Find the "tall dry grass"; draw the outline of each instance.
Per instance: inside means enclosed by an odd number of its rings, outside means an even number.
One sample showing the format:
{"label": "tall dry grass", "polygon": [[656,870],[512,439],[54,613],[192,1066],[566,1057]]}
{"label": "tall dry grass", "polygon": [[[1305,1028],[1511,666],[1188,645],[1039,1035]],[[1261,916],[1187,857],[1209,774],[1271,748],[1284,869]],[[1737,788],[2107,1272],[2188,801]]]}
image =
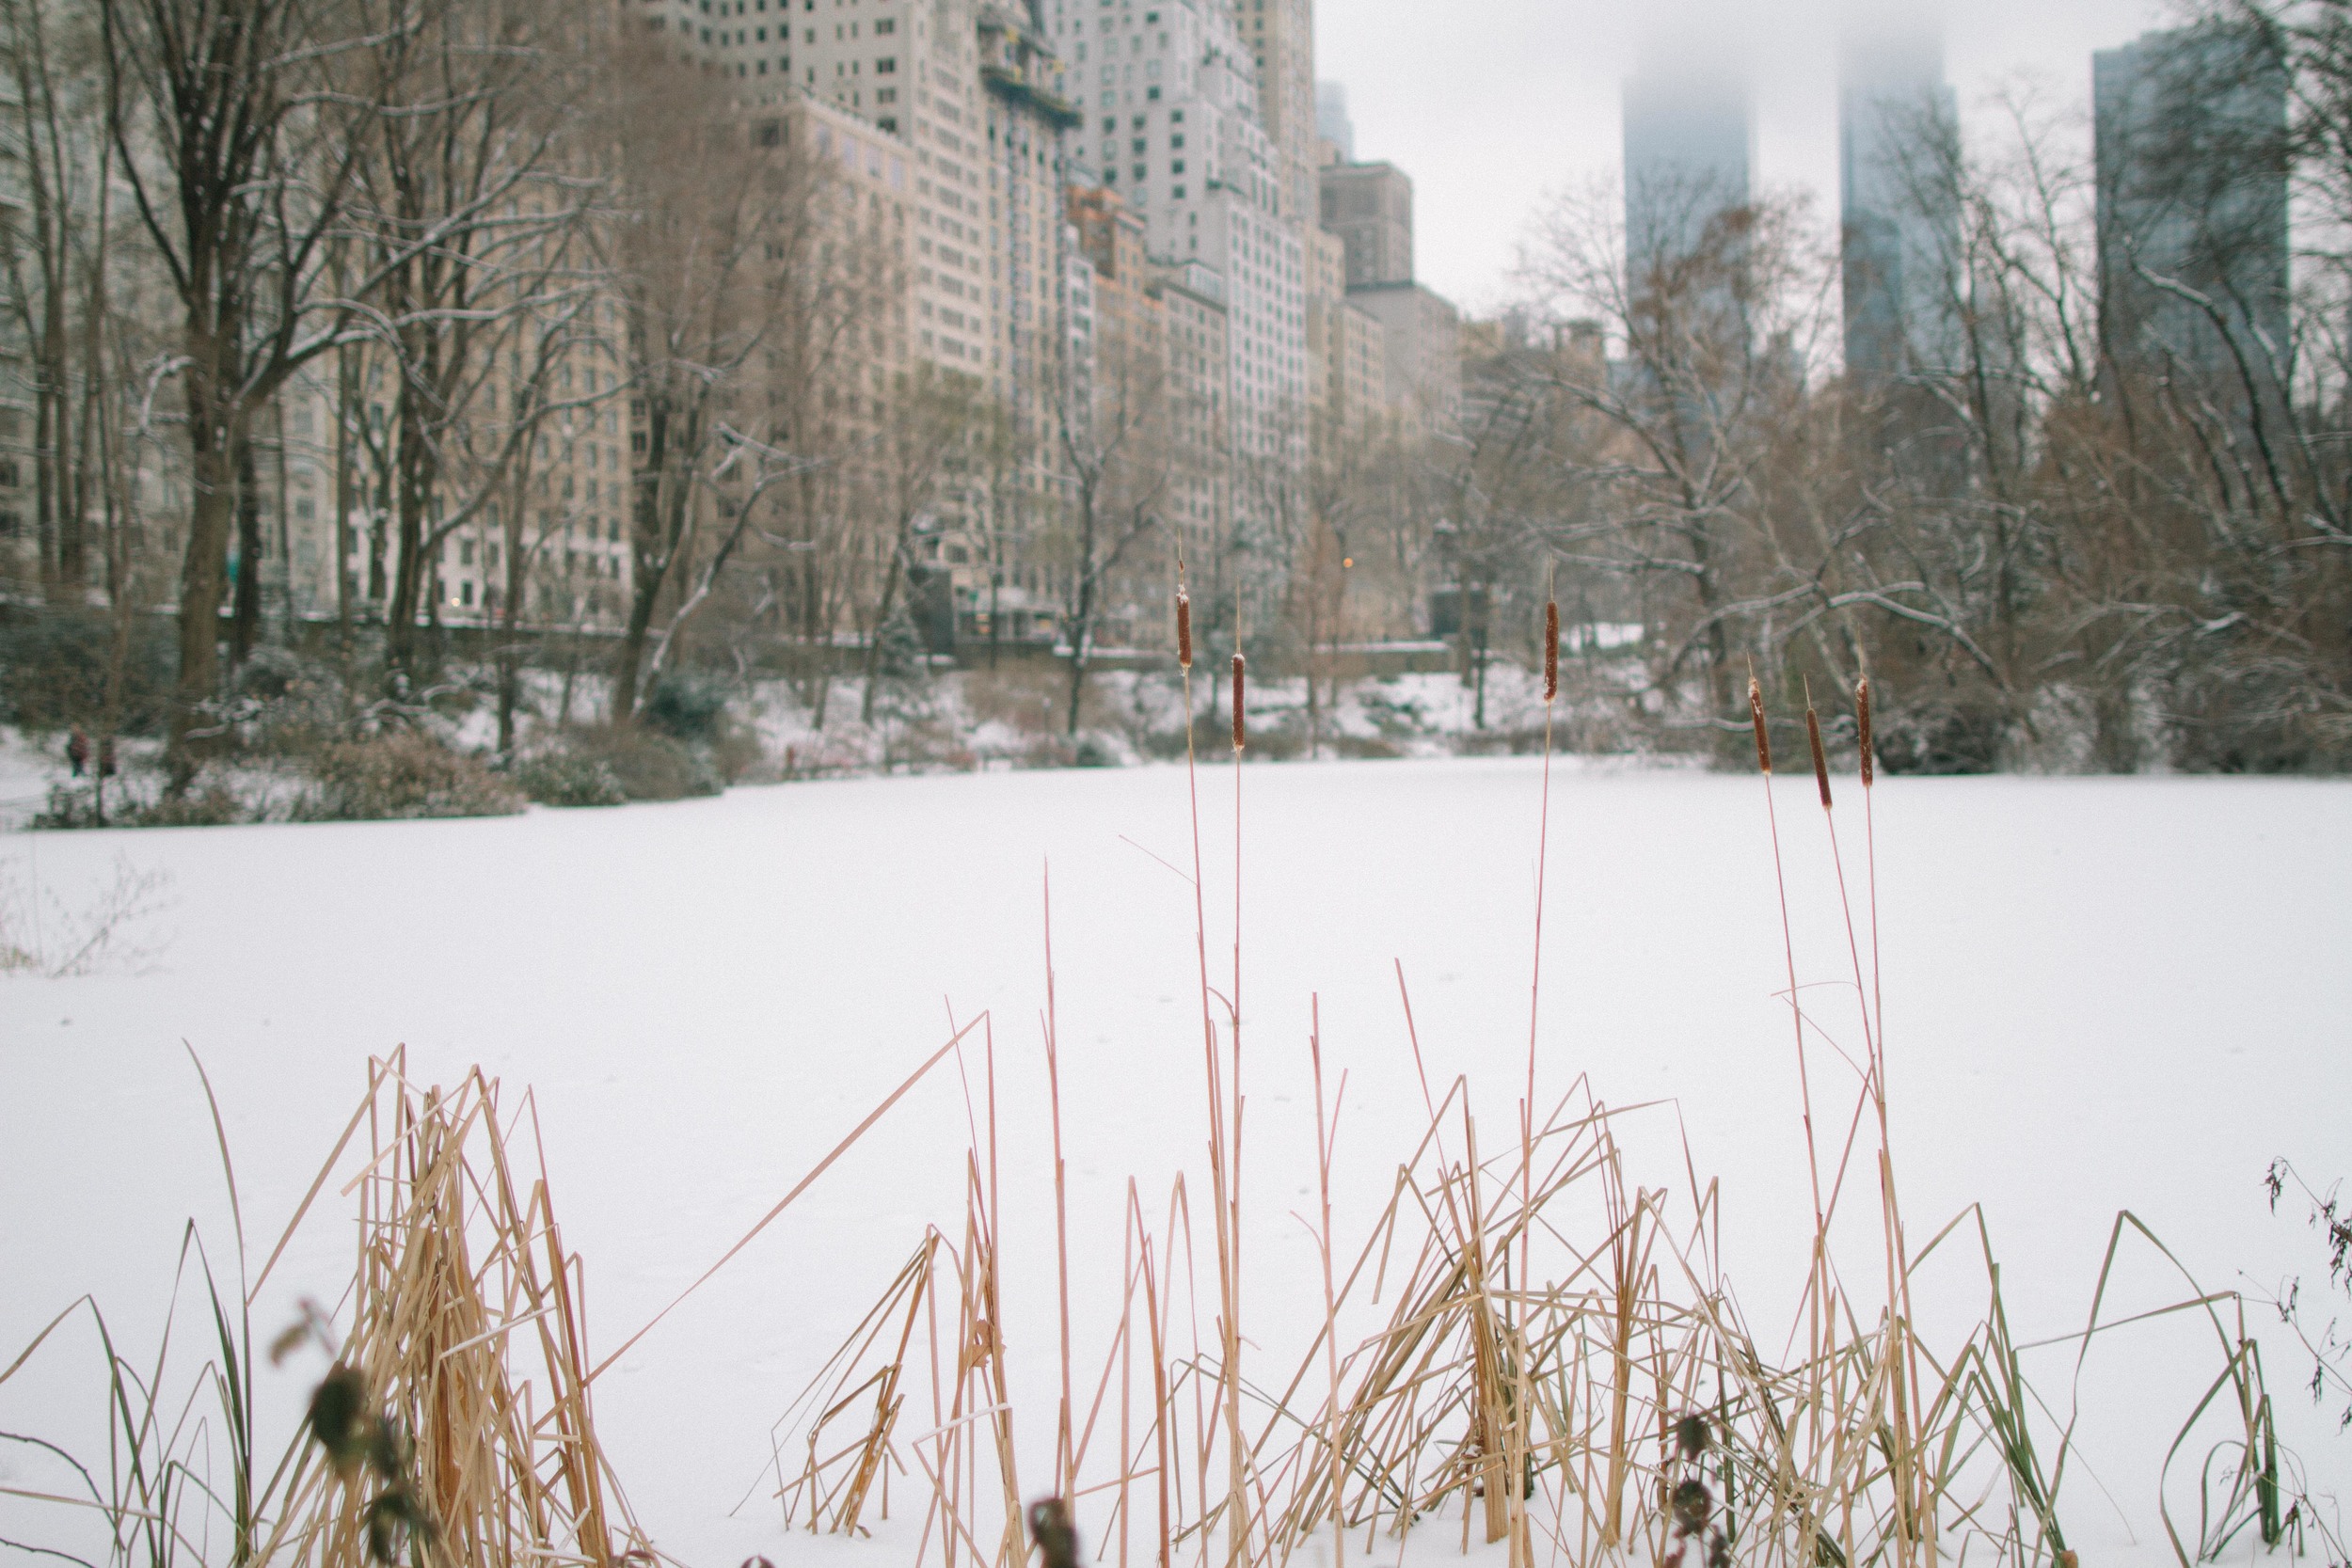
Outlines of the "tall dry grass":
{"label": "tall dry grass", "polygon": [[[248,1280],[242,1211],[216,1104],[213,1113],[236,1233],[234,1277],[217,1275],[192,1223],[183,1253],[182,1282],[200,1281],[210,1341],[193,1370],[175,1361],[170,1324],[152,1361],[135,1363],[119,1348],[94,1301],[77,1301],[0,1375],[3,1382],[77,1314],[92,1322],[105,1358],[110,1435],[106,1457],[94,1465],[44,1443],[82,1478],[82,1493],[38,1499],[103,1514],[108,1528],[107,1562],[155,1568],[261,1563],[351,1568],[398,1558],[421,1568],[507,1568],[528,1562],[602,1568],[652,1560],[597,1437],[589,1384],[585,1268],[563,1242],[538,1143],[535,1107],[528,1093],[512,1105],[477,1068],[451,1089],[414,1084],[403,1050],[372,1063],[368,1091],[260,1271]],[[332,1306],[310,1305],[268,1353],[282,1360],[311,1344],[332,1360],[320,1382],[354,1405],[336,1424],[363,1423],[382,1435],[374,1465],[342,1463],[304,1426],[267,1470],[256,1456],[252,1307],[303,1223],[355,1149],[358,1169],[333,1193],[356,1213],[357,1256],[347,1294]],[[402,1528],[387,1530],[395,1499]]]}
{"label": "tall dry grass", "polygon": [[[1509,1564],[1682,1561],[1694,1544],[1710,1568],[1926,1568],[1937,1562],[2075,1565],[2067,1532],[2077,1415],[2026,1377],[1988,1225],[1971,1209],[1915,1246],[1899,1196],[1880,973],[1868,685],[1859,686],[1863,872],[1851,889],[1821,725],[1809,703],[1804,722],[1845,933],[1841,996],[1861,1052],[1850,1054],[1803,989],[1784,876],[1781,929],[1809,1187],[1801,1296],[1788,1324],[1754,1325],[1722,1273],[1722,1195],[1687,1156],[1682,1192],[1638,1181],[1620,1128],[1645,1106],[1611,1104],[1584,1076],[1543,1089],[1541,927],[1550,801],[1549,740],[1539,787],[1526,1076],[1505,1136],[1482,1129],[1468,1079],[1430,1083],[1401,963],[1397,1000],[1422,1085],[1421,1127],[1406,1147],[1356,1150],[1340,1137],[1348,1080],[1327,1083],[1318,1004],[1307,1046],[1315,1100],[1311,1212],[1320,1295],[1304,1344],[1260,1337],[1248,1256],[1241,932],[1247,679],[1234,658],[1231,744],[1234,897],[1228,930],[1214,930],[1204,886],[1201,758],[1188,760],[1208,1214],[1183,1172],[1161,1192],[1126,1180],[1119,1235],[1073,1234],[1064,1156],[1050,887],[1046,888],[1045,1126],[1007,1124],[992,1020],[967,1021],[685,1292],[708,1281],[930,1072],[953,1056],[971,1115],[961,1214],[914,1237],[906,1260],[774,1429],[770,1491],[791,1528],[864,1534],[896,1504],[917,1514],[915,1560],[966,1568],[1089,1560],[1166,1568],[1274,1568],[1303,1553],[1332,1567],[1409,1544],[1501,1546]],[[219,1276],[191,1226],[180,1282],[200,1284],[210,1339],[193,1379],[121,1351],[93,1302],[75,1303],[0,1378],[85,1312],[105,1354],[109,1454],[96,1465],[65,1454],[83,1489],[40,1500],[103,1515],[110,1564],[294,1563],[350,1568],[389,1554],[374,1526],[397,1499],[419,1567],[650,1562],[596,1429],[594,1380],[668,1313],[592,1361],[585,1272],[557,1225],[530,1096],[511,1103],[478,1069],[449,1089],[415,1084],[402,1052],[373,1064],[368,1094],[251,1282],[227,1139],[214,1112],[237,1227],[235,1278]],[[2195,1516],[2163,1520],[2183,1568],[2246,1539],[2343,1553],[2282,1455],[2242,1300],[2186,1282],[2177,1303],[2116,1319],[2106,1301],[2126,1248],[2178,1262],[2128,1213],[2116,1221],[2076,1353],[2149,1316],[2190,1315],[2212,1333],[2211,1384],[2183,1418],[2166,1467],[2194,1472]],[[352,1282],[343,1300],[309,1311],[303,1333],[394,1441],[382,1467],[343,1465],[305,1433],[265,1472],[254,1453],[252,1305],[349,1155],[358,1169],[332,1196],[357,1214]],[[1007,1366],[1006,1169],[1035,1160],[1054,1177],[1054,1379],[1042,1396]],[[1983,1306],[1958,1335],[1924,1334],[1914,1297],[1953,1290],[1946,1260],[1965,1260]],[[1384,1169],[1387,1200],[1368,1226],[1343,1236],[1332,1197],[1343,1164]],[[1751,714],[1776,877],[1782,834],[1766,702],[1752,681]],[[1073,1273],[1118,1259],[1115,1319],[1079,1323]],[[1816,1098],[1816,1065],[1834,1053],[1855,1065],[1851,1102]],[[1015,1430],[1036,1430],[1050,1404],[1051,1469],[1025,1473]]]}
{"label": "tall dry grass", "polygon": [[[1945,1562],[2075,1565],[2066,1528],[2078,1413],[2026,1377],[1988,1225],[1971,1209],[1916,1243],[1900,1203],[1880,981],[1870,688],[1857,685],[1862,822],[1841,820],[1820,716],[1808,700],[1802,721],[1844,934],[1836,1004],[1805,1001],[1784,862],[1768,703],[1749,688],[1765,826],[1776,876],[1810,1207],[1794,1322],[1754,1325],[1721,1273],[1722,1195],[1686,1157],[1687,1191],[1645,1187],[1631,1177],[1620,1123],[1646,1107],[1610,1104],[1582,1075],[1539,1100],[1542,885],[1551,795],[1549,737],[1539,800],[1528,1072],[1511,1137],[1486,1136],[1467,1080],[1430,1085],[1401,965],[1398,1001],[1423,1085],[1422,1131],[1405,1149],[1344,1149],[1317,1023],[1309,1042],[1316,1106],[1311,1212],[1324,1292],[1319,1329],[1280,1358],[1248,1328],[1238,895],[1231,980],[1211,977],[1212,924],[1201,878],[1201,758],[1188,758],[1210,1222],[1196,1239],[1193,1193],[1182,1173],[1158,1198],[1127,1182],[1115,1319],[1073,1335],[1067,1210],[1057,1207],[1058,1395],[1055,1473],[1025,1479],[1009,1433],[1025,1392],[1002,1376],[995,1208],[1005,1149],[1049,1149],[1061,1193],[1058,1076],[1046,1130],[999,1127],[993,1044],[976,1084],[967,1214],[961,1235],[930,1229],[864,1323],[777,1427],[774,1489],[787,1525],[812,1530],[869,1528],[874,1476],[911,1477],[919,1562],[1012,1568],[1030,1551],[1019,1499],[1047,1492],[1070,1504],[1097,1560],[1274,1568],[1311,1547],[1330,1568],[1414,1541],[1501,1544],[1511,1567],[1665,1560],[1795,1568],[1922,1568]],[[2280,1460],[2257,1348],[2237,1295],[2185,1283],[2178,1302],[2119,1321],[2102,1315],[2111,1276],[2128,1247],[2178,1262],[2130,1215],[2118,1216],[2076,1353],[2149,1316],[2194,1315],[2212,1332],[2212,1385],[2181,1420],[2163,1482],[2195,1468],[2196,1518],[2162,1517],[2183,1568],[2247,1538],[2292,1547],[2310,1536],[2343,1557]],[[1366,1230],[1344,1240],[1332,1227],[1332,1171],[1343,1160],[1392,1170],[1388,1202]],[[1915,1300],[1933,1263],[1939,1322],[1949,1320],[1955,1261],[1965,1263],[1983,1306],[1958,1336],[1923,1334]],[[1240,845],[1247,685],[1234,660],[1232,832]],[[1833,1053],[1854,1065],[1851,1100],[1828,1099]],[[1101,1365],[1072,1369],[1078,1339],[1109,1345]],[[1862,832],[1859,880],[1848,881],[1846,832]],[[1077,1250],[1107,1260],[1114,1239],[1089,1235]],[[1049,912],[1047,1062],[1054,1067]]]}

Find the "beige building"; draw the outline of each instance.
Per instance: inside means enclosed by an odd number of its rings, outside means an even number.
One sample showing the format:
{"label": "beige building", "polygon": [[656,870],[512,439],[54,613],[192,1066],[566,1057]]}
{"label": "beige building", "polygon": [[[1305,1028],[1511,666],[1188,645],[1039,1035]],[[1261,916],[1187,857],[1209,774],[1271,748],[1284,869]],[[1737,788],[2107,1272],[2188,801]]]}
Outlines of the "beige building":
{"label": "beige building", "polygon": [[1351,288],[1347,303],[1378,324],[1381,334],[1386,400],[1404,435],[1421,435],[1452,428],[1458,423],[1462,393],[1460,317],[1454,306],[1422,286],[1411,282]]}
{"label": "beige building", "polygon": [[1314,227],[1316,211],[1317,114],[1312,0],[1236,0],[1235,14],[1246,44],[1253,50],[1258,71],[1260,119],[1276,150],[1283,191],[1283,215],[1302,230]]}
{"label": "beige building", "polygon": [[1316,268],[1311,284],[1309,336],[1311,358],[1314,368],[1311,405],[1316,438],[1352,445],[1385,435],[1389,421],[1385,341],[1380,324],[1348,300],[1344,279],[1344,246],[1339,236],[1318,229],[1309,238]]}

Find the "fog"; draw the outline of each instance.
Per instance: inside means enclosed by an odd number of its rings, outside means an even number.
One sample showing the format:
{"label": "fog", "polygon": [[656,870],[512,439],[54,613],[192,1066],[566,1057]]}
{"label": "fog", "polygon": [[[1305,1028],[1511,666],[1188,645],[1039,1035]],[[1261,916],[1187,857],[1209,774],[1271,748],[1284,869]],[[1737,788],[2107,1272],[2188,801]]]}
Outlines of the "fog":
{"label": "fog", "polygon": [[[1756,109],[1756,189],[1809,188],[1826,221],[1836,218],[1837,61],[1841,19],[1852,13],[1852,0],[1689,0],[1675,8],[1585,0],[1460,0],[1442,8],[1399,5],[1396,0],[1316,0],[1318,76],[1346,84],[1359,158],[1396,162],[1415,181],[1417,272],[1421,280],[1471,311],[1491,309],[1510,295],[1512,268],[1525,223],[1550,192],[1617,175],[1620,158],[1619,87],[1648,47],[1697,56],[1733,55],[1751,62]],[[2173,0],[1972,0],[1949,8],[1944,24],[1946,61],[1966,126],[1979,122],[1987,95],[2024,74],[2038,78],[2054,99],[2087,106],[2091,54],[2178,18]],[[1930,3],[1895,8],[1905,17],[1944,8]]]}

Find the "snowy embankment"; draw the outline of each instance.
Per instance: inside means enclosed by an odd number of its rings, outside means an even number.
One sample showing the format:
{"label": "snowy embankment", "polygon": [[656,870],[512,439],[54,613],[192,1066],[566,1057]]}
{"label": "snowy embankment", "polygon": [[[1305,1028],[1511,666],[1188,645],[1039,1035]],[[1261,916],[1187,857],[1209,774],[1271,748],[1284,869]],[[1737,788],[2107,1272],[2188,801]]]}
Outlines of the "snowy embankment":
{"label": "snowy embankment", "polygon": [[[1201,1164],[1200,1011],[1185,772],[1150,768],[798,784],[674,805],[487,820],[13,837],[0,854],[70,907],[113,878],[118,856],[170,878],[171,909],[147,918],[148,973],[0,982],[0,1365],[78,1292],[94,1291],[127,1344],[151,1345],[186,1219],[225,1259],[232,1236],[190,1044],[217,1088],[258,1267],[360,1098],[369,1056],[405,1042],[418,1079],[452,1083],[470,1063],[535,1096],[558,1216],[586,1268],[594,1350],[614,1349],[727,1249],[960,1022],[991,1013],[1007,1127],[1006,1338],[1017,1384],[1046,1390],[1054,1357],[1049,1151],[1042,1139],[1043,874],[1049,865],[1081,1362],[1098,1367],[1118,1294],[1119,1214],[1129,1175],[1163,1208],[1170,1173]],[[2179,780],[1891,780],[1877,790],[1884,1005],[1901,1197],[1915,1241],[1981,1202],[2021,1343],[2080,1328],[2117,1211],[2134,1212],[2209,1289],[2323,1291],[2324,1259],[2297,1213],[2268,1213],[2260,1179],[2276,1155],[2322,1182],[2352,1172],[2352,784]],[[1314,998],[1330,1074],[1349,1073],[1338,1150],[1340,1232],[1359,1236],[1425,1117],[1392,967],[1400,961],[1431,1078],[1468,1074],[1483,1117],[1507,1128],[1526,1062],[1539,764],[1521,759],[1246,769],[1242,924],[1249,1277],[1274,1303],[1248,1326],[1264,1365],[1290,1366],[1320,1316],[1299,1210],[1314,1176],[1305,1042]],[[1537,1068],[1546,1101],[1582,1073],[1611,1104],[1660,1101],[1620,1127],[1645,1185],[1721,1178],[1724,1267],[1761,1340],[1780,1349],[1811,1227],[1772,855],[1756,780],[1560,767],[1554,775]],[[932,1223],[955,1224],[969,1123],[960,1080],[943,1068],[596,1385],[599,1427],[639,1520],[688,1563],[911,1560],[917,1477],[870,1545],[787,1537],[759,1483],[774,1422]],[[2176,1317],[2121,1331],[2077,1367],[2071,1343],[2026,1353],[2046,1399],[2080,1401],[2080,1457],[2060,1501],[2086,1561],[2169,1562],[2154,1501],[2163,1451],[2216,1372],[2210,1329]],[[1811,781],[1786,780],[1778,795],[1801,982],[1831,991],[1852,977]],[[103,1385],[84,1334],[0,1386],[0,1430],[92,1440]],[[2311,1367],[2266,1309],[2252,1312],[2287,1439],[2322,1492],[2352,1479],[2352,1444],[2300,1392]],[[351,1273],[348,1209],[330,1182],[256,1308],[263,1340],[310,1295],[332,1300]],[[1223,988],[1232,961],[1232,774],[1201,775],[1210,963]],[[315,1365],[259,1370],[264,1455],[275,1458]],[[2109,1318],[2187,1293],[2137,1247],[2110,1282]],[[0,1497],[0,1538],[84,1541],[56,1512]],[[1919,1306],[1929,1325],[1981,1313],[1980,1275],[1953,1272],[1955,1300]],[[1847,784],[1837,813],[1849,872],[1861,875],[1860,792]],[[1853,1078],[1823,1050],[1815,1092],[1847,1108]],[[1051,1404],[1039,1398],[1020,1440],[1046,1471]],[[0,1487],[51,1479],[22,1452],[0,1452]]]}

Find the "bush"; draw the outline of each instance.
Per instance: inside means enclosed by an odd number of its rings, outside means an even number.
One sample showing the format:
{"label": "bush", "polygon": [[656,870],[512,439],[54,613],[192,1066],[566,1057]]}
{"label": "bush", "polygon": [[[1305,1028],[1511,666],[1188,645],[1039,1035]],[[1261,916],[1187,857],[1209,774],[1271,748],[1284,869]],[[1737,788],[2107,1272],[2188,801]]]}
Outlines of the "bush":
{"label": "bush", "polygon": [[2005,721],[1993,705],[1957,701],[1931,702],[1891,709],[1877,724],[1874,738],[1878,759],[1890,774],[1968,775],[1991,773],[1999,763]]}
{"label": "bush", "polygon": [[370,739],[323,746],[310,768],[317,787],[297,805],[294,814],[299,820],[363,820],[506,815],[521,810],[525,800],[514,784],[493,772],[476,759],[451,751],[423,735],[405,731]]}
{"label": "bush", "polygon": [[216,782],[175,799],[167,795],[150,802],[134,804],[126,814],[114,819],[117,825],[150,828],[226,826],[259,818],[230,788]]}
{"label": "bush", "polygon": [[166,796],[151,800],[119,783],[108,787],[105,818],[101,821],[91,787],[56,783],[50,787],[45,807],[31,818],[28,826],[35,831],[69,831],[103,828],[159,828],[223,826],[263,819],[259,806],[241,799],[225,784],[215,781],[176,799]]}
{"label": "bush", "polygon": [[655,682],[641,706],[644,722],[681,742],[716,743],[728,729],[727,690],[722,681],[695,673],[667,673]]}
{"label": "bush", "polygon": [[[107,673],[114,657],[118,627],[108,616],[89,610],[43,610],[0,623],[0,709],[8,720],[27,730],[45,731],[74,725],[97,729],[105,711]],[[144,616],[135,623],[124,675],[119,732],[137,735],[158,733],[167,712],[177,659],[168,625]]]}
{"label": "bush", "polygon": [[344,682],[334,669],[279,645],[257,646],[238,673],[234,684],[239,737],[249,750],[276,755],[300,755],[329,742],[344,727],[349,701]]}
{"label": "bush", "polygon": [[514,783],[530,800],[549,806],[574,808],[613,806],[627,803],[630,796],[610,766],[601,760],[557,750],[527,758],[510,774]]}
{"label": "bush", "polygon": [[573,732],[566,741],[566,751],[574,760],[604,767],[630,800],[667,800],[719,794],[724,785],[713,763],[667,734],[644,724]]}

